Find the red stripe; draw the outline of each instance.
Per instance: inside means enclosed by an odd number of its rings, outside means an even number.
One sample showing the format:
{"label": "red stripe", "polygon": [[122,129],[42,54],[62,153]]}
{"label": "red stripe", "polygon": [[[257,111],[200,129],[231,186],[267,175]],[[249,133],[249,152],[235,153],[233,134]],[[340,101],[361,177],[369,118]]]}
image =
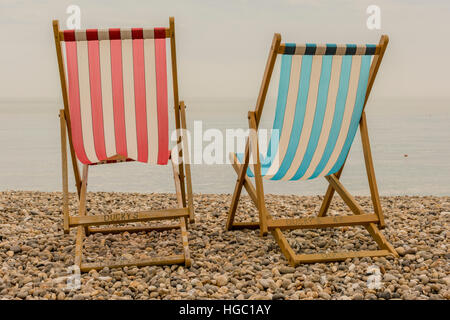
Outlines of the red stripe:
{"label": "red stripe", "polygon": [[165,39],[166,35],[165,28],[155,28],[154,31],[154,38],[157,39]]}
{"label": "red stripe", "polygon": [[141,28],[132,28],[132,39],[143,39],[143,29]]}
{"label": "red stripe", "polygon": [[93,132],[95,149],[98,160],[102,161],[107,158],[106,152],[104,132],[102,101],[101,80],[99,49],[99,40],[92,40],[99,37],[97,35],[97,30],[95,30],[95,36],[93,31],[89,30],[90,32],[87,31],[87,35],[88,39],[91,38],[88,42],[89,72],[92,119]]}
{"label": "red stripe", "polygon": [[64,41],[75,41],[75,31],[73,30],[64,30]]}
{"label": "red stripe", "polygon": [[109,34],[110,40],[120,40],[121,38],[121,33],[119,28],[113,28],[109,29]]}
{"label": "red stripe", "polygon": [[[122,55],[121,40],[110,40],[111,60],[111,73],[112,81],[113,101],[115,136],[116,148],[117,154],[127,157],[126,132],[125,122],[124,103],[123,83],[122,64]],[[116,36],[115,31],[110,30],[110,37],[111,39]],[[120,34],[120,30],[118,29]]]}
{"label": "red stripe", "polygon": [[96,29],[87,29],[86,32],[86,39],[89,41],[94,40],[98,40],[98,30]]}
{"label": "red stripe", "polygon": [[67,42],[66,44],[67,69],[68,79],[68,84],[69,106],[70,112],[71,132],[73,145],[78,159],[84,164],[88,164],[91,163],[87,157],[85,152],[82,133],[82,128],[80,107],[79,84],[77,54],[77,42]]}
{"label": "red stripe", "polygon": [[[164,39],[159,38],[155,40],[155,55],[156,75],[157,97],[158,127],[158,164],[165,165],[168,161],[168,111],[167,88],[167,78],[166,55],[165,37]],[[155,28],[155,39],[157,34],[165,28]]]}
{"label": "red stripe", "polygon": [[135,103],[136,124],[138,157],[138,161],[143,162],[148,162],[148,140],[147,125],[146,104],[145,81],[144,52],[144,40],[142,38],[138,39],[132,40],[133,48],[134,85]]}

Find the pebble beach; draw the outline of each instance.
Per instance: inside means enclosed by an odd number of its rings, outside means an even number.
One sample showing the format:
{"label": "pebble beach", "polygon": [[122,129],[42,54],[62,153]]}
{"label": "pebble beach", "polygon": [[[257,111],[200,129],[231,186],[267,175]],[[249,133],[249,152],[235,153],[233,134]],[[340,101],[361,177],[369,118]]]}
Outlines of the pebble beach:
{"label": "pebble beach", "polygon": [[[260,237],[258,230],[224,231],[231,194],[195,194],[195,206],[196,222],[189,227],[189,241],[192,263],[192,267],[176,266],[128,267],[117,269],[105,269],[81,274],[81,286],[74,288],[68,285],[69,267],[74,263],[75,229],[66,235],[62,232],[61,193],[52,193],[17,191],[0,192],[0,299],[250,299],[254,300],[271,299],[450,299],[450,197],[433,197],[397,196],[381,198],[387,226],[382,232],[401,256],[397,259],[392,257],[348,259],[342,262],[306,264],[290,267],[272,236]],[[150,256],[182,253],[179,230],[161,232],[110,234],[92,234],[85,240],[83,260],[89,262],[98,262],[113,259],[145,258]],[[344,227],[335,229],[284,231],[285,235],[295,251],[304,253],[377,249],[376,244],[363,227]],[[88,193],[87,212],[92,215],[108,213],[114,210],[128,210],[159,209],[176,206],[176,198],[173,194]],[[276,217],[303,217],[315,215],[321,205],[322,196],[266,195],[267,209]],[[257,213],[249,197],[245,196],[240,201],[237,216],[239,220],[256,220]],[[329,210],[330,215],[350,214],[349,208],[336,195]],[[363,208],[371,213],[371,202],[369,197],[355,197]],[[76,196],[71,194],[71,211],[75,212],[77,205]]]}

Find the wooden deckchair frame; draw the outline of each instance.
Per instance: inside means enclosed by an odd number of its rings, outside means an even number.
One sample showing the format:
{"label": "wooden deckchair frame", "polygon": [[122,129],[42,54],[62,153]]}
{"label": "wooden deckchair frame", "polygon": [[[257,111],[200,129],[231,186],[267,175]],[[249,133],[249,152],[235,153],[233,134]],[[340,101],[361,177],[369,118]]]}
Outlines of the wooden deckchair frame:
{"label": "wooden deckchair frame", "polygon": [[[285,45],[281,43],[281,35],[276,33],[273,39],[260,90],[256,105],[255,110],[248,113],[250,136],[247,140],[243,162],[239,163],[235,153],[233,160],[233,166],[238,176],[228,214],[226,225],[226,230],[247,228],[260,229],[261,236],[265,236],[270,231],[289,262],[293,266],[303,263],[338,261],[356,257],[367,257],[391,255],[398,257],[397,252],[381,233],[379,228],[384,228],[385,224],[376,181],[369,140],[366,117],[364,109],[389,40],[387,35],[381,36],[379,43],[376,47],[375,54],[371,65],[362,115],[359,125],[367,175],[375,214],[367,214],[348,191],[344,187],[339,180],[345,163],[338,172],[325,177],[329,184],[317,217],[282,219],[273,219],[265,205],[263,185],[261,173],[261,166],[259,156],[255,156],[254,173],[255,187],[247,175],[247,169],[249,165],[250,151],[254,155],[259,155],[259,148],[257,138],[257,132],[271,77],[278,54],[284,53]],[[381,249],[352,252],[305,254],[295,254],[281,230],[295,229],[320,228],[363,225]],[[234,222],[241,193],[243,186],[244,187],[257,208],[259,215],[259,222]],[[337,192],[355,215],[349,216],[326,216],[328,210],[335,191]]]}
{"label": "wooden deckchair frame", "polygon": [[[72,141],[70,115],[68,101],[67,87],[61,43],[64,39],[64,33],[59,28],[59,21],[53,20],[53,27],[64,108],[59,111],[61,142],[63,203],[62,205],[64,233],[69,233],[71,228],[77,228],[75,251],[75,263],[83,273],[93,269],[99,270],[105,267],[111,268],[129,266],[141,266],[175,264],[183,264],[189,268],[191,264],[188,242],[187,225],[194,222],[194,212],[190,166],[188,156],[190,151],[186,151],[185,160],[177,165],[174,164],[173,155],[171,157],[178,207],[170,209],[110,214],[89,216],[86,212],[86,204],[88,173],[89,165],[83,165],[82,175],[80,172]],[[82,257],[83,243],[85,236],[91,233],[108,233],[135,232],[164,231],[172,229],[180,229],[183,254],[149,258],[144,260],[121,261],[102,263],[82,263]],[[183,149],[187,149],[187,142],[183,133],[186,129],[185,103],[179,100],[176,57],[174,17],[169,17],[170,28],[166,28],[166,38],[170,38],[174,104],[175,124],[177,131],[177,145],[180,146],[178,157],[183,158]],[[79,202],[78,215],[71,216],[69,212],[67,137],[70,151],[72,165]],[[177,224],[165,224],[149,226],[130,226],[106,228],[95,227],[100,225],[121,224],[136,222],[157,221],[159,220],[178,220]],[[116,156],[97,164],[106,164],[127,161],[125,158]]]}

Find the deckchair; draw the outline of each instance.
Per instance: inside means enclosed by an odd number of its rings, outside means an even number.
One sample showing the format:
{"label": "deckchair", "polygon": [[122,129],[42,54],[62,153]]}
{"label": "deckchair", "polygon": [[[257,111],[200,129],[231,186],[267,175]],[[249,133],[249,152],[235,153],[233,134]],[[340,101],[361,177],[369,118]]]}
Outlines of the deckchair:
{"label": "deckchair", "polygon": [[[174,264],[191,265],[188,243],[187,224],[194,221],[194,214],[190,168],[187,158],[187,142],[183,134],[186,127],[185,104],[179,100],[178,91],[174,19],[170,17],[170,28],[154,28],[68,30],[61,31],[57,20],[53,21],[53,26],[64,108],[60,110],[63,201],[63,229],[66,234],[73,228],[77,228],[75,252],[75,263],[82,272],[107,267],[140,266]],[[94,165],[103,165],[127,161],[137,161],[150,164],[165,165],[171,160],[173,171],[178,207],[161,210],[151,210],[135,212],[121,212],[99,215],[87,215],[86,208],[88,169]],[[109,261],[105,263],[86,263],[82,261],[83,241],[86,235],[94,233],[107,233],[165,231],[171,229],[180,229],[183,254],[156,257],[137,261]],[[166,51],[166,39],[170,39],[175,124],[178,150],[177,154],[169,152],[168,101]],[[69,215],[67,135],[79,202],[78,215]],[[155,221],[174,220],[178,223],[141,224],[137,226],[129,223]],[[83,169],[80,175],[77,159],[82,163]],[[65,55],[63,55],[62,42],[65,46]],[[112,224],[116,227],[103,227]]]}
{"label": "deckchair", "polygon": [[[337,261],[355,257],[398,255],[379,230],[385,225],[377,187],[369,141],[366,117],[364,109],[388,43],[388,37],[383,34],[378,45],[342,45],[328,44],[324,45],[310,44],[300,45],[288,43],[281,44],[281,35],[275,33],[255,109],[248,113],[250,134],[246,144],[245,153],[231,153],[233,166],[238,176],[228,215],[226,229],[259,228],[261,235],[266,235],[270,231],[291,265],[295,266],[302,263]],[[329,184],[317,217],[282,219],[274,219],[265,204],[262,178],[272,180],[287,180],[291,181],[313,179],[324,176]],[[295,254],[281,230],[317,228],[328,228],[363,225],[381,249],[351,252],[304,254]],[[360,130],[367,174],[374,209],[374,213],[366,213],[345,188],[339,180],[358,126]],[[257,132],[275,62],[278,55],[282,56],[277,102],[271,139],[266,155],[260,155]],[[235,216],[241,194],[244,186],[259,212],[259,222],[235,222]],[[355,215],[343,216],[326,216],[335,190]],[[250,177],[254,177],[255,185],[251,182]]]}

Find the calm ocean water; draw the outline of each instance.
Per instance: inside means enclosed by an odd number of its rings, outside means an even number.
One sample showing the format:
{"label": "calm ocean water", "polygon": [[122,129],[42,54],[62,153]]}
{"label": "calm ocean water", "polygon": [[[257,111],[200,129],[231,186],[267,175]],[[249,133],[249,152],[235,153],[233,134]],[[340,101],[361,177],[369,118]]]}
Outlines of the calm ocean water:
{"label": "calm ocean water", "polygon": [[[450,195],[450,100],[395,100],[381,100],[370,102],[367,110],[370,136],[377,178],[381,195]],[[0,190],[24,190],[57,191],[61,190],[61,173],[59,131],[58,104],[50,102],[19,102],[0,102]],[[153,166],[137,163],[122,163],[124,164],[91,167],[89,189],[97,191],[152,192],[173,192],[173,183],[170,166]],[[203,120],[203,128],[217,128],[223,131],[227,128],[247,128],[246,114],[253,101],[193,101],[188,101],[188,127],[192,128],[194,120]],[[233,169],[228,165],[194,165],[192,170],[194,193],[232,193],[236,179]],[[343,182],[352,193],[360,195],[369,195],[359,134],[358,133],[349,156],[342,178]],[[312,181],[284,182],[264,181],[265,191],[271,193],[309,195],[323,194],[326,189],[325,179],[317,179]],[[262,120],[262,127],[270,128],[273,116],[273,103],[268,104]],[[70,176],[70,187],[74,179]]]}

